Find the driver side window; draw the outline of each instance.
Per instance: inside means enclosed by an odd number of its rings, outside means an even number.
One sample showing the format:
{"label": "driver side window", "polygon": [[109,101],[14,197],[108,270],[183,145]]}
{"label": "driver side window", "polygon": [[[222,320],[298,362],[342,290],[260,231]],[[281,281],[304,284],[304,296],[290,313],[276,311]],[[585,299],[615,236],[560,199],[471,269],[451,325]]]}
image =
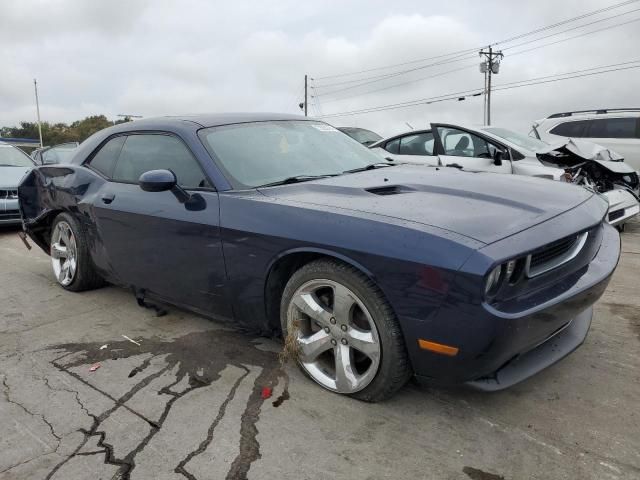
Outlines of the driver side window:
{"label": "driver side window", "polygon": [[453,128],[443,127],[438,127],[438,132],[442,141],[445,155],[464,157],[493,158],[496,152],[501,149],[495,145],[472,133]]}
{"label": "driver side window", "polygon": [[185,188],[206,188],[211,187],[197,161],[183,143],[177,138],[171,135],[163,134],[135,134],[127,136],[121,151],[113,172],[113,180],[118,182],[137,183],[141,174],[150,170],[163,169],[171,170],[176,176],[179,185]]}

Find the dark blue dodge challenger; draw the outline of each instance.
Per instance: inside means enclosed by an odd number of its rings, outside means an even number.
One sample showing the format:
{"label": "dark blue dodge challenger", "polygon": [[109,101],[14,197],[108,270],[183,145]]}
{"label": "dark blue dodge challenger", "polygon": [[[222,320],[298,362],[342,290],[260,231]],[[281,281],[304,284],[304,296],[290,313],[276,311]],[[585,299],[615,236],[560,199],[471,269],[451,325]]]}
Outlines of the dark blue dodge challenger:
{"label": "dark blue dodge challenger", "polygon": [[323,388],[370,401],[385,399],[399,389],[412,374],[437,383],[466,383],[482,390],[498,390],[517,383],[566,356],[583,342],[590,326],[593,303],[602,295],[616,266],[621,248],[618,233],[604,221],[608,205],[600,196],[578,187],[541,179],[382,163],[377,155],[325,123],[296,116],[264,114],[224,114],[157,118],[122,124],[97,133],[81,145],[70,164],[36,167],[21,183],[19,195],[25,232],[51,257],[53,273],[63,289],[78,291],[97,287],[107,281],[133,289],[140,300],[172,303],[262,334],[282,334],[293,346],[302,370]]}

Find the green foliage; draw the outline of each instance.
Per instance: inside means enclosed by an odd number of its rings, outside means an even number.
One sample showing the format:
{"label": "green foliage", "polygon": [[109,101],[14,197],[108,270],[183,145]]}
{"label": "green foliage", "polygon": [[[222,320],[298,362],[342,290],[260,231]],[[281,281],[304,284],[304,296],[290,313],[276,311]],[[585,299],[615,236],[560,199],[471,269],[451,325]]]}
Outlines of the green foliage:
{"label": "green foliage", "polygon": [[[42,128],[43,142],[45,146],[50,146],[67,142],[81,142],[96,132],[115,124],[103,115],[95,115],[72,123],[68,125],[64,123],[54,123],[44,122],[41,124]],[[39,138],[37,123],[21,121],[19,127],[0,127],[0,137],[26,138],[35,139]],[[130,120],[126,118],[125,119],[116,121],[115,125]]]}

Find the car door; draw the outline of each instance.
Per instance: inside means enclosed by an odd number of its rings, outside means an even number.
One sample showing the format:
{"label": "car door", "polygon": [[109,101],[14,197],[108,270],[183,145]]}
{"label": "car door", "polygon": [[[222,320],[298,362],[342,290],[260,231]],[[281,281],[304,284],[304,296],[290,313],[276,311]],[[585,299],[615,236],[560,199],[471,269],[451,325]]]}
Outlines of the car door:
{"label": "car door", "polygon": [[388,161],[394,161],[400,163],[406,163],[435,166],[439,165],[438,157],[434,155],[434,138],[431,131],[420,131],[409,133],[389,140],[375,149],[380,155]]}
{"label": "car door", "polygon": [[[222,317],[231,317],[230,305],[225,294],[225,271],[219,225],[219,198],[197,160],[179,137],[170,134],[145,132],[112,137],[88,163],[88,167],[108,178],[94,195],[93,212],[97,238],[97,256],[122,284],[145,290],[163,298]],[[171,191],[144,192],[136,182],[143,172],[156,169],[167,169],[173,171],[179,184],[198,201],[181,203]]]}
{"label": "car door", "polygon": [[477,172],[512,173],[512,169],[507,148],[476,133],[455,126],[442,124],[431,124],[437,152],[442,166],[456,166],[468,171]]}

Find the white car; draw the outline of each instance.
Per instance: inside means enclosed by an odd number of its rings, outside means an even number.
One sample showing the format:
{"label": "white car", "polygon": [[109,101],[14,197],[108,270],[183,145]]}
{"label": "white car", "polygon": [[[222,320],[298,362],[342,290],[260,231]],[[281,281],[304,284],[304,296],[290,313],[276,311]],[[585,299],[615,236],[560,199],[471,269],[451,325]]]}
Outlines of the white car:
{"label": "white car", "polygon": [[531,135],[553,144],[567,138],[576,138],[585,139],[614,150],[624,157],[626,162],[636,170],[640,172],[640,108],[630,108],[628,109],[605,109],[556,113],[533,123]]}
{"label": "white car", "polygon": [[586,141],[567,140],[554,145],[499,127],[468,127],[446,124],[431,124],[431,129],[408,132],[381,140],[369,146],[389,162],[407,163],[459,168],[466,171],[514,174],[540,177],[582,185],[605,195],[610,203],[609,222],[614,225],[622,225],[640,212],[640,184],[637,172],[623,161],[621,156],[603,147]]}
{"label": "white car", "polygon": [[26,173],[35,165],[32,159],[28,155],[18,148],[9,144],[0,141],[0,226],[5,225],[17,225],[21,224],[21,217],[18,202],[18,186]]}

